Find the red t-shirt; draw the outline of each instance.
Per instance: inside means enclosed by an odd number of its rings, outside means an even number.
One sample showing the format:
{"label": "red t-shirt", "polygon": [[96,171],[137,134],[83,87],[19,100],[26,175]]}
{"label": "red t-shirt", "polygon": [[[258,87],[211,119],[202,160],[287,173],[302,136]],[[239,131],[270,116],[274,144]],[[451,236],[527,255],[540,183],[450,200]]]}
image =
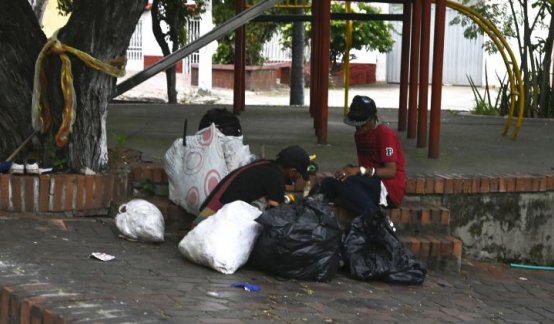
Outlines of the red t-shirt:
{"label": "red t-shirt", "polygon": [[383,124],[379,124],[376,128],[365,133],[355,133],[355,139],[357,150],[358,160],[359,166],[382,168],[386,162],[396,162],[396,173],[395,177],[388,179],[382,179],[383,182],[388,192],[389,198],[393,203],[399,206],[403,199],[405,192],[405,163],[404,154],[398,137],[395,131],[389,127]]}

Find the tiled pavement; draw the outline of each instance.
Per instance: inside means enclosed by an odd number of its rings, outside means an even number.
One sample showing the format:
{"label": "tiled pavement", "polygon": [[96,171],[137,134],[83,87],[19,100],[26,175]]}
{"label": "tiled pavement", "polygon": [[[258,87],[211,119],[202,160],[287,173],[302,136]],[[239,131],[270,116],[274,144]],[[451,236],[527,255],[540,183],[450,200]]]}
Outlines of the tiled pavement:
{"label": "tiled pavement", "polygon": [[[185,232],[183,224],[173,220],[166,226],[166,242],[162,244],[146,244],[119,239],[112,218],[80,218],[66,219],[48,218],[24,214],[11,215],[4,211],[0,216],[0,323],[12,323],[8,316],[16,317],[22,322],[51,323],[67,321],[82,323],[123,323],[160,322],[183,323],[255,323],[267,321],[293,323],[421,322],[476,322],[545,323],[554,322],[554,272],[530,270],[512,269],[505,265],[476,262],[465,260],[460,274],[430,272],[423,286],[393,286],[380,282],[363,282],[350,279],[341,272],[331,282],[323,283],[286,280],[246,267],[231,275],[226,275],[189,263],[178,252],[177,245]],[[261,286],[261,292],[249,292],[229,286],[243,281]],[[116,256],[115,260],[104,262],[89,258],[91,252],[103,252]]]}
{"label": "tiled pavement", "polygon": [[[129,242],[119,238],[112,219],[83,217],[56,219],[51,216],[0,212],[0,323],[61,323],[68,321],[96,323],[153,322],[195,323],[320,322],[485,322],[554,323],[554,272],[509,269],[506,265],[475,262],[465,259],[460,274],[430,272],[424,285],[416,287],[391,286],[380,282],[359,282],[339,273],[329,284],[279,279],[253,269],[244,268],[232,275],[225,275],[187,262],[178,254],[177,245],[185,232],[181,223],[168,223],[166,243],[157,245]],[[516,142],[499,135],[504,119],[461,115],[443,112],[441,136],[441,159],[427,160],[427,150],[416,148],[414,140],[401,136],[409,163],[409,175],[440,173],[475,174],[493,174],[504,172],[539,174],[552,171],[554,158],[551,148],[554,120],[527,120]],[[330,110],[329,145],[316,145],[310,118],[306,108],[271,108],[248,109],[241,116],[247,142],[255,153],[271,157],[283,146],[294,142],[317,154],[322,170],[331,170],[353,159],[352,129],[342,123],[342,109]],[[111,105],[108,129],[110,133],[129,135],[127,145],[144,152],[147,157],[159,158],[175,138],[181,137],[184,118],[195,126],[208,106],[193,107],[138,105]],[[247,281],[261,286],[261,292],[247,292],[229,286],[234,283]],[[91,252],[104,252],[116,256],[115,261],[103,262],[88,258]],[[383,120],[395,121],[396,110],[380,110]],[[282,125],[294,125],[284,135]]]}

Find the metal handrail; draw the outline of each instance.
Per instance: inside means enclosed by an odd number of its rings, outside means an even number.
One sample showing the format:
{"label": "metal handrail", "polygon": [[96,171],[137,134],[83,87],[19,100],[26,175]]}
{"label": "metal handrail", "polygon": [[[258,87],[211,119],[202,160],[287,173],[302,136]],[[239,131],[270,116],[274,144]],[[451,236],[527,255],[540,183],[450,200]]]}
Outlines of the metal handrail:
{"label": "metal handrail", "polygon": [[266,0],[240,13],[196,40],[177,50],[149,67],[117,85],[114,95],[111,97],[116,97],[124,93],[159,73],[169,68],[185,57],[193,53],[212,42],[222,37],[226,34],[242,26],[261,14],[266,10],[281,2],[283,0]]}

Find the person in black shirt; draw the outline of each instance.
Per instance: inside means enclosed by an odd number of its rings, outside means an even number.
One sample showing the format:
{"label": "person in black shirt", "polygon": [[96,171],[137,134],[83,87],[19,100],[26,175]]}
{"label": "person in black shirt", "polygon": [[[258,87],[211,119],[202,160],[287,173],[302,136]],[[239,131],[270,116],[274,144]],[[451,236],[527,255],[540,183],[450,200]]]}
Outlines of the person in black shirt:
{"label": "person in black shirt", "polygon": [[306,181],[308,178],[308,167],[310,162],[308,154],[298,145],[292,145],[280,151],[275,160],[258,160],[235,170],[222,179],[206,199],[200,208],[200,216],[194,221],[193,226],[197,225],[202,220],[218,211],[223,205],[237,200],[241,200],[250,203],[257,200],[263,199],[269,207],[275,207],[284,202],[285,186],[293,183],[301,177]]}

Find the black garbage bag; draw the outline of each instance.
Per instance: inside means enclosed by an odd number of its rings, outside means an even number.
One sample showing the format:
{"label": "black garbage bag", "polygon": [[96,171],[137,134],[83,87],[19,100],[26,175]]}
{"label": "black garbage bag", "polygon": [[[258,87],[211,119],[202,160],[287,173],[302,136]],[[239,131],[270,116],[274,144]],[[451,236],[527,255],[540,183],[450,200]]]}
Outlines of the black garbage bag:
{"label": "black garbage bag", "polygon": [[369,212],[355,218],[351,223],[350,227],[343,237],[341,250],[344,262],[349,268],[351,276],[356,279],[365,280],[379,279],[394,284],[413,285],[422,284],[426,275],[426,268],[419,262],[415,258],[409,249],[404,246],[398,239],[384,215],[383,211],[379,210],[375,213]]}
{"label": "black garbage bag", "polygon": [[259,269],[287,278],[292,278],[304,280],[325,281],[331,280],[336,273],[339,265],[340,244],[342,232],[339,228],[335,214],[327,202],[310,197],[294,205],[286,205],[281,207],[270,209],[265,212],[255,220],[263,226],[262,231],[249,258],[249,264]]}

